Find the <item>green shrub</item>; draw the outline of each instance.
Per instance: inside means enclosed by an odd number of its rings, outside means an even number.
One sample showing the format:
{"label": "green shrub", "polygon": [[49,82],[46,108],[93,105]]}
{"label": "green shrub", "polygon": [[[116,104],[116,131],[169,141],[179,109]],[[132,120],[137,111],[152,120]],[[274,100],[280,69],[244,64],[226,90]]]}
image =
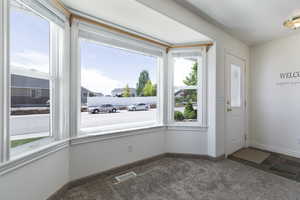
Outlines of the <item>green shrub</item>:
{"label": "green shrub", "polygon": [[193,107],[192,103],[190,101],[185,107],[184,112],[183,114],[185,119],[197,119],[197,112]]}
{"label": "green shrub", "polygon": [[175,111],[174,116],[175,121],[183,121],[184,120],[184,116],[182,112],[178,111]]}

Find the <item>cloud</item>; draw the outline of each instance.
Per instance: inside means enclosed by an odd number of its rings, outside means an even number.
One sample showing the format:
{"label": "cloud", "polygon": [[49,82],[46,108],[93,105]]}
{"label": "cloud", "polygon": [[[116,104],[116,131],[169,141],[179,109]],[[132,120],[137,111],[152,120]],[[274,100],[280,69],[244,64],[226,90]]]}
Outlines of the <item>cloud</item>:
{"label": "cloud", "polygon": [[[117,88],[124,87],[123,83],[117,80],[112,79],[102,74],[101,71],[82,68],[82,72],[81,81],[82,86],[94,92],[100,92],[106,94],[111,94],[112,89]],[[49,73],[49,55],[45,54],[35,51],[25,51],[23,52],[18,52],[11,55],[11,66],[15,68],[21,68],[29,70],[32,70]]]}
{"label": "cloud", "polygon": [[109,94],[111,94],[111,91],[116,88],[124,87],[124,84],[121,82],[117,80],[112,79],[109,77],[105,76],[98,70],[92,70],[84,68],[82,68],[81,85],[86,88],[94,92],[100,92],[106,95]]}
{"label": "cloud", "polygon": [[174,85],[177,86],[185,86],[185,83],[184,85],[183,80],[185,80],[186,76],[188,76],[191,71],[192,67],[194,63],[194,61],[189,60],[182,58],[176,58],[174,64]]}
{"label": "cloud", "polygon": [[11,64],[13,67],[24,68],[28,69],[33,70],[44,72],[49,72],[49,56],[46,54],[41,53],[36,51],[23,51],[25,52],[21,52],[13,53],[11,56]]}

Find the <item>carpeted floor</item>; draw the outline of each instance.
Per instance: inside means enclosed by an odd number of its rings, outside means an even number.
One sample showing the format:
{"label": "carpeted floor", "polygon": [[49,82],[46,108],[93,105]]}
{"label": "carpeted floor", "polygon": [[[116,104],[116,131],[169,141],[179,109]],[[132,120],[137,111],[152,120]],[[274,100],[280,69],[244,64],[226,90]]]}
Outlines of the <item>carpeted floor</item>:
{"label": "carpeted floor", "polygon": [[227,159],[220,161],[212,161],[204,159],[193,159],[173,158],[165,157],[147,164],[136,167],[132,169],[138,176],[123,182],[116,184],[112,176],[104,176],[79,186],[69,189],[61,200],[300,200],[300,183],[285,178]]}

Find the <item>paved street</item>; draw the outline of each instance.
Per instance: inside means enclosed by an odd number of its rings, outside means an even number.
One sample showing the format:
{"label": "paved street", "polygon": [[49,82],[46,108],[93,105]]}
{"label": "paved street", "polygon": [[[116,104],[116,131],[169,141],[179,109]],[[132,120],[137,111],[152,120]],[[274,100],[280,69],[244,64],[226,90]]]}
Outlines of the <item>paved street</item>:
{"label": "paved street", "polygon": [[[102,126],[117,124],[126,123],[131,123],[149,121],[153,121],[156,116],[156,109],[152,109],[148,111],[140,111],[130,112],[123,110],[119,112],[115,113],[92,114],[86,113],[87,112],[82,113],[82,128]],[[11,131],[11,136],[18,136],[18,139],[25,134],[31,137],[45,135],[49,130],[49,114],[37,114],[39,115],[12,116],[10,123]]]}
{"label": "paved street", "polygon": [[81,126],[82,128],[93,127],[109,125],[127,123],[133,123],[138,122],[151,121],[155,120],[156,116],[156,109],[151,109],[153,110],[145,111],[126,111],[122,110],[122,111],[116,113],[112,113],[94,114],[82,113],[82,118]]}

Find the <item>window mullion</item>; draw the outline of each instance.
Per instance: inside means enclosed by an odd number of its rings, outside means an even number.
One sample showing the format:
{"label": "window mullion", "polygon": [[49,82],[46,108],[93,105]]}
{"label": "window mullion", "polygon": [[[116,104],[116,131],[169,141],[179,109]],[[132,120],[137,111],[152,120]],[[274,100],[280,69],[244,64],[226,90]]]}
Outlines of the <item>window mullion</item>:
{"label": "window mullion", "polygon": [[81,104],[80,96],[81,92],[81,76],[80,59],[80,55],[79,50],[80,52],[79,43],[79,35],[78,22],[79,21],[75,20],[72,22],[71,31],[71,62],[70,75],[71,73],[70,82],[70,100],[71,98],[70,107],[70,137],[75,137],[80,134],[79,133],[80,130],[81,110],[80,111]]}
{"label": "window mullion", "polygon": [[58,35],[58,30],[56,26],[56,25],[51,22],[50,23],[50,78],[50,101],[50,130],[51,136],[56,140],[60,139],[59,138],[59,127],[58,129],[59,121],[59,90],[58,68],[59,66],[59,53],[58,48],[59,50]]}
{"label": "window mullion", "polygon": [[202,50],[202,86],[203,84],[202,93],[202,126],[207,127],[208,125],[207,119],[208,105],[207,101],[208,97],[208,90],[207,92],[208,85],[207,76],[208,78],[207,60],[207,50],[205,46]]}
{"label": "window mullion", "polygon": [[[203,72],[203,62],[200,61],[204,60],[199,58],[197,60],[198,64],[197,77],[197,119],[202,125],[203,119],[203,99],[204,101],[203,92],[203,87],[204,89],[203,80],[204,76]],[[201,111],[201,115],[200,113]]]}
{"label": "window mullion", "polygon": [[0,73],[0,97],[0,137],[0,163],[4,162],[9,160],[10,143],[9,134],[9,115],[10,101],[9,92],[10,94],[9,85],[10,80],[9,65],[9,36],[8,32],[9,10],[9,4],[8,0],[4,0],[0,2],[0,36],[1,34],[0,43],[0,60],[1,64]]}
{"label": "window mullion", "polygon": [[69,55],[70,47],[70,30],[69,25],[67,22],[64,29],[59,31],[59,67],[59,72],[58,76],[60,82],[59,83],[59,107],[60,105],[59,114],[59,125],[60,139],[64,139],[68,137],[69,137],[69,123],[70,125],[69,118],[69,114],[70,108],[69,110],[70,100],[70,82],[69,78],[70,62],[70,53]]}
{"label": "window mullion", "polygon": [[175,100],[173,94],[174,96],[174,65],[173,58],[171,53],[169,53],[168,65],[168,84],[168,100],[169,104],[168,113],[168,123],[173,123],[174,121],[174,112]]}
{"label": "window mullion", "polygon": [[158,66],[157,75],[158,78],[157,83],[157,107],[156,109],[158,110],[157,115],[157,119],[159,123],[160,124],[164,124],[165,121],[164,114],[163,110],[165,109],[164,102],[163,104],[164,98],[164,94],[163,96],[165,89],[164,78],[165,70],[164,65],[164,61],[166,57],[165,53],[163,56],[164,57],[159,58],[157,62],[158,62]]}
{"label": "window mullion", "polygon": [[[199,85],[195,86],[189,86],[175,87],[173,85],[174,89],[183,90],[197,90],[199,87]],[[199,80],[197,84],[200,84]]]}

